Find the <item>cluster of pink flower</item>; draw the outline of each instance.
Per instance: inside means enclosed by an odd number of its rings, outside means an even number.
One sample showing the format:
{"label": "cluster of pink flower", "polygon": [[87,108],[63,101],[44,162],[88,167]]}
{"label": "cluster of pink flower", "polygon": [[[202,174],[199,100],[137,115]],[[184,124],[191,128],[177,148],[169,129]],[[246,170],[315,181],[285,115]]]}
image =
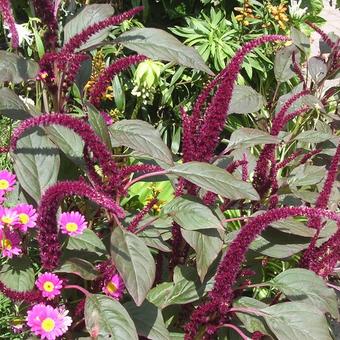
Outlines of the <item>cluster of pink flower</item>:
{"label": "cluster of pink flower", "polygon": [[[41,339],[53,340],[62,335],[67,331],[72,322],[71,316],[67,316],[69,312],[63,306],[53,307],[47,304],[40,303],[33,306],[27,313],[27,324],[32,332],[36,335],[41,337]],[[41,293],[47,300],[51,300],[60,295],[63,285],[63,281],[55,274],[46,272],[48,273],[40,274],[35,283]]]}
{"label": "cluster of pink flower", "polygon": [[[35,209],[30,204],[19,204],[14,207],[8,208],[0,206],[0,249],[3,256],[11,258],[15,255],[19,255],[22,251],[20,247],[21,241],[21,234],[26,233],[29,228],[34,228],[36,225],[37,214]],[[6,194],[14,189],[15,181],[15,175],[6,170],[0,170],[0,205],[4,202]]]}
{"label": "cluster of pink flower", "polygon": [[[0,205],[0,249],[2,256],[10,258],[23,252],[20,246],[22,240],[21,236],[27,232],[30,228],[36,227],[37,213],[33,206],[28,204],[19,204],[10,208]],[[72,236],[78,235],[83,233],[87,226],[84,216],[77,212],[70,212],[62,213],[59,220],[60,232]],[[14,189],[16,178],[14,174],[6,170],[0,170],[0,204],[4,203],[6,194]]]}

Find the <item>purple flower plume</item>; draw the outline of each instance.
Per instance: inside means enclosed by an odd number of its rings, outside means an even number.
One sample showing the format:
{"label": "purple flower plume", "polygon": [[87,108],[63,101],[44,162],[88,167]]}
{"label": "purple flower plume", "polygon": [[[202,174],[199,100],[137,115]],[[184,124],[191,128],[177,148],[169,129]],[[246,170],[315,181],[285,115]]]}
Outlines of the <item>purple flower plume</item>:
{"label": "purple flower plume", "polygon": [[47,29],[44,38],[45,45],[48,49],[53,50],[55,49],[57,44],[57,40],[58,24],[57,19],[54,13],[54,1],[48,0],[34,0],[32,1],[36,15],[36,16],[40,18],[43,25],[46,25]]}
{"label": "purple flower plume", "polygon": [[[246,43],[235,55],[231,60],[226,69],[222,71],[223,77],[221,83],[206,110],[204,116],[203,121],[200,127],[199,133],[196,134],[195,149],[195,153],[193,156],[199,161],[209,161],[211,158],[218,143],[220,134],[223,130],[228,111],[229,105],[231,100],[235,82],[245,56],[254,48],[264,43],[272,41],[285,41],[289,38],[279,35],[266,35],[258,38]],[[206,93],[203,97],[207,97]],[[210,87],[208,84],[208,90]]]}
{"label": "purple flower plume", "polygon": [[2,15],[4,24],[7,24],[12,35],[12,44],[13,48],[18,48],[19,44],[19,38],[17,30],[15,25],[15,21],[11,5],[9,0],[0,0],[0,11]]}
{"label": "purple flower plume", "polygon": [[146,59],[146,57],[141,55],[133,55],[131,56],[123,57],[117,60],[112,64],[106,68],[100,74],[96,83],[92,86],[90,94],[90,102],[97,107],[99,106],[101,99],[107,88],[110,84],[115,75],[135,64],[136,64]]}
{"label": "purple flower plume", "polygon": [[311,22],[307,21],[305,22],[312,28],[320,35],[322,39],[327,45],[333,49],[337,47],[337,43],[333,42],[326,33],[322,30],[315,24]]}
{"label": "purple flower plume", "polygon": [[121,179],[122,180],[133,173],[146,173],[160,171],[165,170],[160,167],[155,165],[145,164],[137,164],[135,165],[126,166],[122,168],[121,168],[119,172],[119,176]]}
{"label": "purple flower plume", "polygon": [[38,290],[34,290],[30,291],[20,292],[12,290],[7,287],[1,282],[0,283],[0,292],[3,294],[7,297],[14,301],[23,301],[30,304],[34,303],[35,304],[45,301],[45,298],[43,298],[40,291]]}
{"label": "purple flower plume", "polygon": [[109,181],[108,186],[110,190],[119,189],[121,183],[117,182],[118,170],[114,161],[113,161],[111,152],[108,150],[106,146],[88,124],[82,120],[70,116],[65,114],[55,113],[57,114],[47,114],[25,120],[14,130],[11,140],[11,149],[14,150],[18,140],[25,131],[29,128],[37,126],[45,126],[54,124],[64,126],[76,132],[84,141],[87,148],[92,152],[94,157],[98,162],[102,169],[104,174],[108,177]]}
{"label": "purple flower plume", "polygon": [[98,32],[108,27],[118,25],[124,21],[131,18],[138,13],[144,9],[141,5],[140,7],[136,7],[128,11],[118,15],[110,17],[94,24],[86,28],[86,29],[72,37],[64,46],[61,51],[61,54],[68,53],[74,53],[76,49],[78,49],[82,45],[87,42],[89,38]]}
{"label": "purple flower plume", "polygon": [[303,207],[284,207],[282,208],[276,208],[262,214],[254,217],[241,229],[236,237],[230,245],[226,253],[218,267],[214,286],[212,290],[209,294],[209,300],[194,311],[189,322],[185,327],[186,333],[185,340],[190,340],[195,339],[200,326],[219,325],[225,322],[227,318],[227,314],[230,308],[233,297],[233,287],[240,271],[242,262],[245,260],[245,255],[250,245],[255,239],[270,223],[290,217],[298,216],[317,217],[322,217],[330,219],[340,223],[340,215],[334,212],[323,209]]}
{"label": "purple flower plume", "polygon": [[101,207],[105,208],[120,218],[126,217],[122,208],[113,200],[104,194],[97,191],[83,181],[60,181],[48,188],[43,195],[38,210],[38,216],[37,223],[39,230],[38,238],[40,254],[43,268],[47,270],[54,270],[58,265],[61,253],[58,238],[58,232],[57,213],[59,206],[64,198],[76,195],[85,197],[95,202]]}

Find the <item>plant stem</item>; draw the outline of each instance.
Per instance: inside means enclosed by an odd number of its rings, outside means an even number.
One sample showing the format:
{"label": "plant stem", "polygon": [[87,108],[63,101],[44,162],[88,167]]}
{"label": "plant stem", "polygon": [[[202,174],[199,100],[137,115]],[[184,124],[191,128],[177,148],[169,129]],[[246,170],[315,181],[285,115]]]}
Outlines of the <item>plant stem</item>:
{"label": "plant stem", "polygon": [[151,220],[140,227],[135,233],[136,234],[137,234],[143,231],[148,227],[154,222],[160,218],[158,217],[156,217],[152,219]]}
{"label": "plant stem", "polygon": [[230,328],[234,330],[240,335],[243,340],[248,340],[252,339],[250,338],[243,333],[236,325],[230,324],[223,324],[223,325],[218,328],[220,328],[225,327]]}
{"label": "plant stem", "polygon": [[340,291],[340,287],[329,283],[327,283],[327,287],[328,286],[338,291]]}
{"label": "plant stem", "polygon": [[164,175],[168,173],[167,172],[166,170],[161,170],[163,171],[158,171],[145,174],[138,177],[130,181],[125,185],[124,189],[125,191],[131,186],[135,183],[143,179],[151,177],[160,175]]}
{"label": "plant stem", "polygon": [[91,293],[84,288],[78,285],[67,285],[63,287],[66,289],[76,289],[80,291],[87,297],[91,296]]}
{"label": "plant stem", "polygon": [[247,216],[242,216],[244,217],[238,217],[226,219],[221,221],[223,223],[225,223],[237,221],[247,220],[251,217]]}
{"label": "plant stem", "polygon": [[254,308],[233,307],[234,308],[230,308],[229,312],[237,312],[249,314],[253,314],[257,316],[264,316],[268,314],[266,313]]}

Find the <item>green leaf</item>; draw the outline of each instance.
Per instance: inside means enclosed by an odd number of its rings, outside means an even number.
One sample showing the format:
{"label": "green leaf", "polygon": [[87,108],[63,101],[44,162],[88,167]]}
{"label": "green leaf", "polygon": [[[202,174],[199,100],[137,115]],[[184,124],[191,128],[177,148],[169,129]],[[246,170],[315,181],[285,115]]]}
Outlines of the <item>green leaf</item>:
{"label": "green leaf", "polygon": [[114,101],[118,110],[121,112],[125,112],[126,104],[126,99],[124,89],[121,83],[120,79],[118,75],[116,75],[113,79],[112,83],[114,96]]}
{"label": "green leaf", "polygon": [[237,147],[245,148],[243,147],[249,147],[260,144],[280,144],[280,139],[274,136],[272,136],[268,133],[257,129],[245,128],[239,128],[232,133],[230,139],[228,146],[228,150]]}
{"label": "green leaf", "polygon": [[152,59],[169,61],[184,66],[196,69],[207,73],[213,76],[213,73],[204,62],[204,61],[198,52],[194,48],[183,45],[177,38],[161,29],[151,28],[138,28],[126,32],[120,35],[116,41],[120,43],[124,46],[138,53],[146,56]]}
{"label": "green leaf", "polygon": [[[64,26],[64,45],[74,36],[90,26],[109,17],[113,15],[114,11],[113,6],[106,4],[92,4],[86,6],[73,18]],[[99,43],[106,39],[109,33],[110,27],[100,31],[90,37],[85,44],[83,44],[79,50],[89,49]]]}
{"label": "green leaf", "polygon": [[112,139],[113,145],[118,146],[123,145],[137,151],[150,156],[156,159],[164,162],[170,165],[174,165],[170,151],[161,138],[158,131],[151,125],[146,122],[139,120],[122,120],[110,126],[109,129]]}
{"label": "green leaf", "polygon": [[148,292],[152,286],[155,278],[155,263],[150,251],[144,243],[142,239],[139,238],[135,235],[117,226],[112,233],[111,238],[111,256],[118,270],[122,277],[128,291],[138,306],[142,304]]}
{"label": "green leaf", "polygon": [[100,256],[108,254],[104,244],[100,238],[91,230],[89,229],[85,229],[83,233],[75,236],[69,237],[67,244],[66,249],[74,251],[76,250],[86,252],[94,253]]}
{"label": "green leaf", "polygon": [[300,53],[300,52],[295,45],[290,45],[279,50],[276,54],[274,64],[274,69],[275,77],[278,82],[283,82],[287,81],[295,75],[295,73],[293,70],[292,55],[295,51],[295,59],[297,63],[299,63],[301,58]]}
{"label": "green leaf", "polygon": [[180,176],[197,185],[208,191],[210,191],[227,198],[234,199],[232,200],[243,199],[258,200],[259,197],[256,191],[250,183],[236,179],[235,177],[225,171],[225,170],[213,165],[201,162],[190,162],[182,164],[178,164],[168,170],[168,173]]}
{"label": "green leaf", "polygon": [[307,55],[310,47],[310,43],[309,39],[305,34],[298,30],[294,27],[292,27],[291,30],[291,37],[294,44],[298,47]]}
{"label": "green leaf", "polygon": [[30,60],[22,57],[16,54],[1,50],[0,53],[0,83],[7,82],[11,82],[15,84],[31,79],[35,79],[38,74],[39,70],[39,66],[34,60]]}
{"label": "green leaf", "polygon": [[5,87],[0,89],[0,114],[12,119],[17,120],[23,120],[31,117],[29,113],[28,114],[27,109],[25,105],[21,99],[17,96],[15,92],[8,88]]}
{"label": "green leaf", "polygon": [[220,222],[216,216],[212,212],[208,207],[189,198],[177,197],[163,207],[161,213],[163,214],[170,215],[174,221],[180,225],[183,229],[188,230],[213,229],[219,229],[224,230]]}
{"label": "green leaf", "polygon": [[314,82],[318,84],[320,82],[324,79],[327,74],[328,69],[327,65],[324,61],[324,60],[318,57],[312,57],[308,59],[308,70],[310,75]]}
{"label": "green leaf", "polygon": [[308,304],[295,302],[288,302],[277,304],[260,310],[268,314],[264,316],[264,317],[270,329],[271,329],[278,339],[283,340],[290,340],[294,339],[305,340],[331,340],[330,334],[329,334],[327,321],[323,313],[316,308]]}
{"label": "green leaf", "polygon": [[314,16],[318,15],[322,10],[324,6],[323,5],[323,0],[302,0],[302,2],[300,6],[300,8],[304,8],[307,7],[308,9],[308,14]]}
{"label": "green leaf", "polygon": [[[238,312],[236,315],[244,325],[247,330],[251,333],[256,332],[254,331],[259,331],[264,334],[268,334],[267,326],[263,317],[252,314]],[[266,308],[267,304],[252,298],[244,296],[238,299],[233,303],[233,307],[242,307],[260,309]]]}
{"label": "green leaf", "polygon": [[92,337],[102,339],[111,337],[113,339],[132,339],[138,340],[138,336],[136,331],[135,326],[128,313],[120,303],[116,300],[104,295],[95,294],[87,297],[86,298],[84,315],[85,319],[86,328]]}
{"label": "green leaf", "polygon": [[98,273],[94,266],[89,262],[80,258],[69,258],[61,265],[62,266],[53,272],[70,273],[71,273],[79,276],[86,280],[93,280],[97,278],[98,274]]}
{"label": "green leaf", "polygon": [[306,164],[302,164],[292,170],[288,178],[288,184],[291,186],[304,186],[317,184],[321,182],[325,177],[325,167],[321,166],[317,166]]}
{"label": "green leaf", "polygon": [[20,292],[32,290],[34,288],[35,278],[34,271],[30,259],[25,256],[20,257],[14,257],[13,259],[9,259],[7,263],[3,265],[0,271],[0,281],[7,287],[12,290]]}
{"label": "green leaf", "polygon": [[169,332],[166,327],[163,318],[161,311],[153,304],[146,300],[145,300],[142,305],[138,307],[131,301],[125,304],[124,305],[129,314],[131,318],[134,322],[137,330],[137,333],[142,336],[151,340],[170,340]]}
{"label": "green leaf", "polygon": [[12,154],[14,169],[20,184],[25,191],[37,202],[40,200],[42,192],[57,181],[60,163],[59,151],[43,132],[41,129],[35,129],[34,132],[19,139],[16,150]]}
{"label": "green leaf", "polygon": [[221,250],[223,245],[223,242],[220,235],[216,229],[206,229],[198,231],[188,230],[182,230],[181,232],[183,237],[188,244],[195,250],[196,254],[196,263],[197,271],[199,276],[202,283],[207,273],[210,266],[217,257]]}
{"label": "green leaf", "polygon": [[93,129],[96,133],[106,145],[110,151],[111,147],[112,149],[108,128],[103,117],[95,107],[89,103],[85,103],[88,109],[88,116],[89,122]]}
{"label": "green leaf", "polygon": [[284,293],[289,300],[303,302],[314,306],[324,313],[329,312],[335,318],[339,318],[339,314],[336,295],[333,289],[328,288],[326,284],[321,277],[317,276],[314,272],[300,268],[295,268],[293,269],[289,269],[281,273],[271,280],[270,279],[270,284]]}
{"label": "green leaf", "polygon": [[308,131],[303,131],[298,135],[295,138],[295,140],[306,143],[320,143],[324,141],[328,140],[332,138],[332,135],[328,133],[322,132],[321,131],[307,130]]}
{"label": "green leaf", "polygon": [[73,131],[63,126],[58,126],[49,126],[44,128],[50,140],[58,146],[62,152],[64,152],[67,157],[77,165],[81,167],[85,165],[83,158],[84,143],[81,137]]}
{"label": "green leaf", "polygon": [[293,218],[288,218],[282,221],[277,221],[270,224],[270,226],[282,232],[284,232],[290,234],[297,235],[305,237],[313,237],[315,233],[315,230],[306,226],[305,223],[298,221]]}
{"label": "green leaf", "polygon": [[264,106],[266,102],[264,97],[249,86],[245,86],[235,85],[232,96],[229,108],[229,113],[235,113],[240,114],[251,113],[259,111]]}

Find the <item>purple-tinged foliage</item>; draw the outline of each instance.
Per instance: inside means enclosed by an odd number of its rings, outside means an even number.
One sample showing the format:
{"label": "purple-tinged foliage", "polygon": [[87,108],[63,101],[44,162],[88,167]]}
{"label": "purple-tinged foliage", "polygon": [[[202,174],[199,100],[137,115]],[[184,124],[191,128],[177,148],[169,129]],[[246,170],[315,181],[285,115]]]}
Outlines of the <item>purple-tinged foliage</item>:
{"label": "purple-tinged foliage", "polygon": [[323,209],[303,207],[285,207],[281,208],[277,208],[251,218],[249,222],[244,226],[240,230],[236,237],[230,245],[227,251],[218,267],[214,286],[212,290],[209,294],[209,301],[197,308],[193,313],[190,321],[186,326],[186,340],[193,340],[199,331],[200,326],[215,325],[219,325],[225,322],[234,295],[233,288],[239,273],[242,263],[245,259],[245,255],[250,245],[255,239],[270,223],[290,217],[300,216],[313,217],[322,217],[330,219],[340,223],[340,215],[334,212]]}
{"label": "purple-tinged foliage", "polygon": [[122,71],[127,69],[131,66],[136,64],[146,59],[146,57],[141,55],[133,55],[131,56],[123,57],[117,60],[112,64],[103,70],[100,74],[95,84],[91,87],[90,98],[90,102],[97,107],[98,107],[102,98],[103,94],[105,94],[107,88],[111,83],[113,78]]}
{"label": "purple-tinged foliage", "polygon": [[32,0],[36,16],[41,19],[42,24],[46,26],[47,30],[44,36],[44,44],[48,50],[52,50],[56,49],[58,36],[57,35],[58,28],[58,24],[56,16],[54,12],[54,1],[50,0]]}
{"label": "purple-tinged foliage", "polygon": [[15,21],[11,5],[9,0],[0,0],[0,13],[2,14],[3,22],[8,25],[10,31],[12,36],[12,44],[13,48],[18,48],[19,46],[19,36],[15,25]]}
{"label": "purple-tinged foliage", "polygon": [[16,147],[17,141],[27,129],[37,126],[60,125],[68,128],[74,131],[82,138],[85,143],[85,146],[92,152],[95,159],[97,160],[103,171],[108,178],[108,182],[104,191],[111,190],[111,192],[120,189],[120,184],[118,181],[118,170],[114,161],[113,161],[111,152],[108,150],[106,146],[88,124],[82,120],[70,116],[65,114],[56,113],[54,114],[47,114],[25,120],[13,132],[11,140],[11,147],[13,151]]}
{"label": "purple-tinged foliage", "polygon": [[61,203],[65,198],[74,196],[75,195],[84,197],[89,199],[96,203],[100,206],[108,210],[113,214],[120,218],[126,217],[122,208],[113,200],[108,196],[95,190],[89,185],[81,180],[79,181],[60,181],[48,188],[43,195],[38,210],[38,218],[37,223],[39,230],[38,239],[42,266],[47,270],[53,270],[58,266],[60,259],[61,252],[58,237],[58,231],[57,212]]}
{"label": "purple-tinged foliage", "polygon": [[85,43],[87,42],[89,38],[98,32],[104,29],[109,27],[118,25],[124,21],[131,18],[143,10],[142,6],[136,7],[128,11],[118,15],[110,17],[94,24],[88,27],[84,30],[74,36],[65,44],[60,53],[63,54],[73,53]]}
{"label": "purple-tinged foliage", "polygon": [[22,292],[12,290],[7,287],[0,281],[0,292],[4,295],[12,300],[19,302],[25,302],[31,304],[39,303],[45,301],[39,290],[35,290]]}

